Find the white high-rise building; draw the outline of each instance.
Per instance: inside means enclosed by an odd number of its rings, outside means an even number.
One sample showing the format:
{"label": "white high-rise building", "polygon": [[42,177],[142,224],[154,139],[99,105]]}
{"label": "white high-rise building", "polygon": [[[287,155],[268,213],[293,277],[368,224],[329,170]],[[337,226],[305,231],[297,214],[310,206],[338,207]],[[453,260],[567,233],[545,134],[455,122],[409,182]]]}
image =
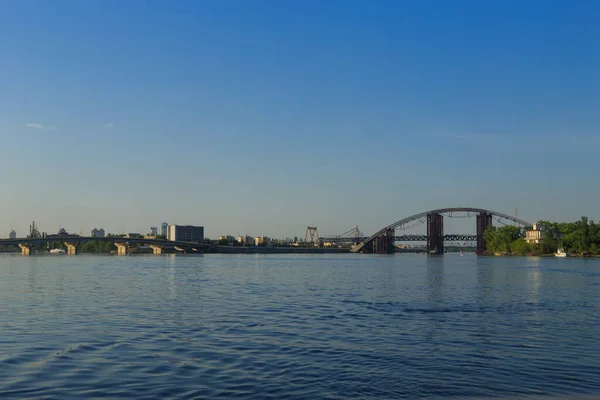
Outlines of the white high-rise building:
{"label": "white high-rise building", "polygon": [[171,241],[179,241],[190,242],[203,243],[204,239],[204,227],[200,226],[184,225],[169,225],[168,230],[168,234],[167,238]]}

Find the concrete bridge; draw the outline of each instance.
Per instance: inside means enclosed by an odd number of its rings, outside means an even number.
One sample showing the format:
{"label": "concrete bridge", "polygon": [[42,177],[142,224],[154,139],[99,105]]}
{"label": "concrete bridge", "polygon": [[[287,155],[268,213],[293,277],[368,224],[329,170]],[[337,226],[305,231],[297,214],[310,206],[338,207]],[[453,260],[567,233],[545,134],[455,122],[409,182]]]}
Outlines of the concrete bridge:
{"label": "concrete bridge", "polygon": [[117,255],[126,255],[131,244],[148,244],[153,250],[153,254],[162,254],[164,247],[174,247],[179,250],[192,250],[205,249],[209,247],[208,245],[194,242],[175,241],[156,239],[113,237],[91,237],[69,236],[62,237],[23,238],[13,239],[0,239],[0,246],[16,246],[20,247],[23,255],[30,255],[32,249],[35,245],[53,242],[63,242],[67,249],[67,254],[74,255],[78,253],[78,248],[82,243],[91,242],[112,242],[117,248]]}
{"label": "concrete bridge", "polygon": [[[532,226],[529,222],[510,215],[479,208],[462,207],[446,208],[427,211],[405,218],[383,228],[370,237],[363,238],[352,248],[352,252],[383,254],[390,254],[394,252],[394,242],[398,240],[405,241],[427,241],[427,251],[432,254],[444,254],[444,240],[475,240],[477,244],[476,250],[479,255],[486,250],[486,246],[483,235],[488,226],[491,226],[494,219],[500,222],[504,220],[516,223],[523,227]],[[476,235],[455,235],[451,238],[444,234],[444,216],[453,218],[454,214],[467,214],[468,217],[476,216]],[[395,236],[395,229],[402,229],[413,226],[415,222],[427,224],[427,235],[407,235],[411,237]]]}

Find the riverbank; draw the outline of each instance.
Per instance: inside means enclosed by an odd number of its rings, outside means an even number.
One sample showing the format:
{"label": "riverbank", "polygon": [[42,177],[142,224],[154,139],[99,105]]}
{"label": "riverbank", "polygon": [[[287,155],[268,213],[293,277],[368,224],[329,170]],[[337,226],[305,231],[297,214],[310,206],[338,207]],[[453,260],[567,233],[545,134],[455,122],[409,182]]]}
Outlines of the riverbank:
{"label": "riverbank", "polygon": [[520,254],[504,253],[500,253],[492,254],[488,252],[481,255],[483,256],[492,257],[531,257],[554,258],[600,258],[600,254],[584,254],[586,255],[578,254],[571,254],[567,257],[556,257],[554,253],[542,253],[544,254],[538,253]]}

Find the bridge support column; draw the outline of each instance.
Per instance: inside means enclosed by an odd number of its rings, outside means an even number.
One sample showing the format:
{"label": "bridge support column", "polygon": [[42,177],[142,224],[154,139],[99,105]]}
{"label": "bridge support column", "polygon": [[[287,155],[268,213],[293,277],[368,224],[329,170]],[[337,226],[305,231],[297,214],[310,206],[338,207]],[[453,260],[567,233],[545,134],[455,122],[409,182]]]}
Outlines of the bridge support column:
{"label": "bridge support column", "polygon": [[431,213],[427,215],[427,250],[429,254],[444,254],[444,240],[443,217],[441,214],[435,213]]}
{"label": "bridge support column", "polygon": [[373,254],[394,254],[394,243],[395,231],[392,229],[390,229],[381,235],[375,238],[366,246],[366,250],[365,252]]}
{"label": "bridge support column", "polygon": [[67,248],[67,254],[70,255],[76,255],[78,252],[78,246],[81,244],[78,242],[64,242],[64,243]]}
{"label": "bridge support column", "polygon": [[153,254],[159,255],[162,254],[162,253],[164,246],[160,245],[150,245],[153,251]]}
{"label": "bridge support column", "polygon": [[115,242],[115,246],[117,247],[117,254],[120,255],[127,255],[127,250],[129,247],[129,243],[125,242],[118,242],[120,243]]}
{"label": "bridge support column", "polygon": [[21,248],[23,257],[24,256],[29,256],[31,252],[31,248],[34,246],[32,244],[22,243],[21,243],[17,245]]}
{"label": "bridge support column", "polygon": [[486,245],[484,237],[484,233],[488,226],[492,226],[492,214],[488,212],[480,212],[476,217],[476,227],[477,243],[476,254],[480,255],[485,253],[486,249]]}

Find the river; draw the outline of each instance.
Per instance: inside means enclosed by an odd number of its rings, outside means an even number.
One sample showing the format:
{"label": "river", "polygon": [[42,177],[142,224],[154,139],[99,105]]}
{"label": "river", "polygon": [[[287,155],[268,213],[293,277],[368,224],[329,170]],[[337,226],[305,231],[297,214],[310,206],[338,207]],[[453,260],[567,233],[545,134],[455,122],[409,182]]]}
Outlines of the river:
{"label": "river", "polygon": [[0,254],[0,398],[185,398],[328,399],[459,398],[600,395],[600,259],[510,258],[451,254],[435,257],[406,254],[387,256],[343,254],[333,255],[77,256],[24,256]]}

